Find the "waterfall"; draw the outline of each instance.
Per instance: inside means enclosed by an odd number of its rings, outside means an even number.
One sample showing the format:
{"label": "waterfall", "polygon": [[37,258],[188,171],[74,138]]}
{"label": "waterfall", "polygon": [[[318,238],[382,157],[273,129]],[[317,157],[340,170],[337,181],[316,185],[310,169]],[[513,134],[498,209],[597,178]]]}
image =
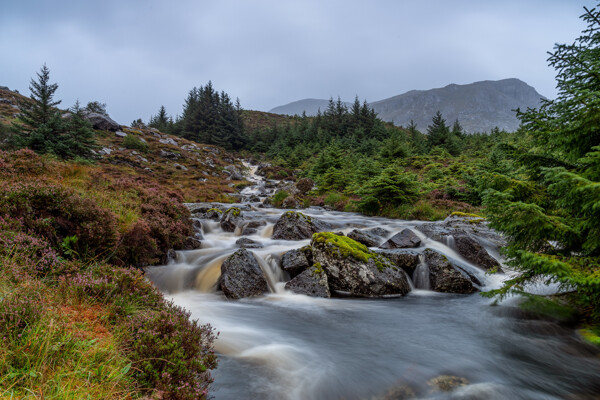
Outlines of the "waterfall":
{"label": "waterfall", "polygon": [[451,249],[455,249],[455,239],[453,235],[447,235],[443,237],[444,244]]}
{"label": "waterfall", "polygon": [[268,285],[271,292],[276,293],[282,292],[281,285],[277,285],[277,283],[283,281],[283,271],[280,267],[278,262],[272,255],[268,255],[263,258],[255,253],[253,253],[254,256],[262,270],[265,277]]}
{"label": "waterfall", "polygon": [[208,263],[201,269],[196,276],[194,286],[197,290],[201,292],[208,293],[216,291],[218,282],[221,275],[221,266],[227,256],[222,256],[214,259]]}
{"label": "waterfall", "polygon": [[414,286],[418,289],[430,290],[429,268],[426,262],[423,254],[419,254],[418,259],[418,264],[413,273],[413,278]]}

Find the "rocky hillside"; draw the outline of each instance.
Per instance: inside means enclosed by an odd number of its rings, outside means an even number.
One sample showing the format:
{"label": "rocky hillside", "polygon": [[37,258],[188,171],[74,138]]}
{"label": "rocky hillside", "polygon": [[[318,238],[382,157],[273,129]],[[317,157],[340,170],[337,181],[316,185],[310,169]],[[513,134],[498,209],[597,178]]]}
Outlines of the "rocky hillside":
{"label": "rocky hillside", "polygon": [[[436,111],[440,111],[450,126],[457,118],[467,133],[488,132],[495,127],[511,132],[516,130],[519,125],[519,121],[516,117],[514,110],[518,108],[538,107],[543,96],[538,93],[535,89],[524,82],[514,78],[495,81],[484,81],[463,85],[450,84],[446,87],[428,90],[414,90],[386,99],[370,103],[373,108],[383,120],[392,122],[397,125],[407,126],[412,119],[420,130],[424,133]],[[307,99],[274,108],[271,112],[291,115],[301,114],[304,109],[308,115],[314,115],[319,107],[323,110],[327,104],[326,100]]]}

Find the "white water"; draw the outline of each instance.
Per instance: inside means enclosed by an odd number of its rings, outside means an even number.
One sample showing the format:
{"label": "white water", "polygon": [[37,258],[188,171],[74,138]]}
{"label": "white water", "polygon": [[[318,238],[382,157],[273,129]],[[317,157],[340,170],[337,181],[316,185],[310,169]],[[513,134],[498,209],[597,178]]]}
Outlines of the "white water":
{"label": "white water", "polygon": [[[286,251],[306,245],[309,241],[271,240],[273,225],[283,210],[253,208],[243,212],[247,220],[260,219],[268,223],[256,233],[247,237],[262,244],[264,248],[252,250],[267,278],[271,293],[258,298],[229,301],[217,290],[221,264],[226,257],[236,251],[235,242],[240,236],[222,231],[217,221],[203,221],[204,239],[202,249],[178,252],[176,260],[169,265],[149,268],[146,274],[160,289],[170,294],[175,302],[190,310],[194,318],[214,326],[221,334],[214,344],[220,360],[211,393],[216,400],[227,399],[373,399],[397,384],[409,384],[422,398],[485,399],[543,399],[582,398],[573,394],[599,392],[600,361],[587,355],[573,333],[540,321],[523,321],[506,316],[500,307],[490,307],[491,301],[478,295],[450,295],[429,291],[428,269],[422,257],[413,277],[415,289],[406,297],[382,300],[366,299],[322,299],[293,294],[284,289],[284,281],[288,278],[279,267],[279,259]],[[310,209],[302,212],[331,223],[336,231],[348,232],[355,228],[385,228],[392,235],[405,228],[414,228],[422,222],[363,217],[357,214]],[[455,252],[452,245],[433,241],[414,229],[423,242],[420,251],[426,247],[438,250],[478,277],[483,284],[482,289],[499,287],[506,275],[488,275]],[[426,381],[444,373],[468,378],[471,384],[451,394],[432,393]],[[496,254],[493,245],[488,243],[492,255]]]}

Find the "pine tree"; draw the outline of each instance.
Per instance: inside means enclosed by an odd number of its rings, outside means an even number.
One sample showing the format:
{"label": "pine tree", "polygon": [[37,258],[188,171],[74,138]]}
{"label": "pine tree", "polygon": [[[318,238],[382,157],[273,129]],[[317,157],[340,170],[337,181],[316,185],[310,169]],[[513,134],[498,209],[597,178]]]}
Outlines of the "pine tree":
{"label": "pine tree", "polygon": [[522,124],[521,130],[531,138],[532,146],[517,158],[525,168],[527,175],[523,180],[499,175],[494,176],[483,198],[493,227],[507,235],[509,243],[506,251],[510,264],[523,272],[519,277],[509,280],[503,289],[490,293],[504,295],[512,291],[524,293],[527,283],[541,281],[558,283],[565,291],[574,291],[573,298],[593,320],[600,323],[600,63],[600,10],[586,8],[582,17],[589,26],[572,45],[558,44],[548,60],[557,71],[558,97],[554,100],[546,100],[539,109],[531,109],[519,114]]}
{"label": "pine tree", "polygon": [[58,83],[50,84],[50,72],[45,63],[37,74],[38,80],[31,79],[29,89],[31,93],[30,99],[33,100],[22,108],[20,118],[23,122],[32,128],[35,129],[49,122],[58,111],[54,108],[62,101],[54,101],[54,95],[58,87]]}

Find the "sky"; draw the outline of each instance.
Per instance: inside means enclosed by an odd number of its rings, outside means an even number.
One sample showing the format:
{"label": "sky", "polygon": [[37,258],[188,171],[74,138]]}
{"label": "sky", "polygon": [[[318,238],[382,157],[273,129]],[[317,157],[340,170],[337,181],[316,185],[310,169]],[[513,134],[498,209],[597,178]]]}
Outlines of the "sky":
{"label": "sky", "polygon": [[519,78],[550,99],[556,95],[555,71],[547,65],[548,52],[558,43],[572,43],[585,27],[580,18],[584,6],[595,7],[594,1],[572,0],[214,0],[92,0],[0,0],[0,84],[29,96],[29,83],[44,63],[50,68],[51,80],[59,85],[55,98],[62,100],[61,107],[69,108],[78,100],[84,105],[91,100],[106,103],[109,115],[121,124],[129,124],[137,118],[147,121],[163,104],[173,117],[181,112],[183,103],[190,89],[204,85],[210,80],[215,88],[239,99],[243,108],[263,111],[304,98],[338,98],[351,102],[356,95],[362,100],[377,101],[415,89],[428,89],[483,80]]}

